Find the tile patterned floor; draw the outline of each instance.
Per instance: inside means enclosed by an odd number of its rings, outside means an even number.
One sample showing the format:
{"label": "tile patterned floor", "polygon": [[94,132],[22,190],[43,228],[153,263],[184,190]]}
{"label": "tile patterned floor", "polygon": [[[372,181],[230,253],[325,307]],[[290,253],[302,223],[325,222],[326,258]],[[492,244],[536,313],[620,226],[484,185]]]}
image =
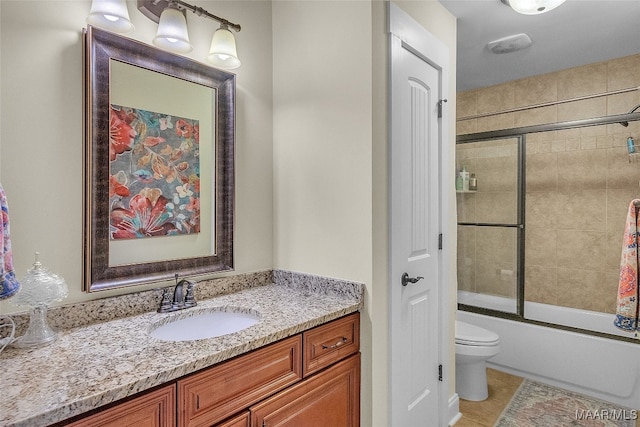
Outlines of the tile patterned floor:
{"label": "tile patterned floor", "polygon": [[[488,368],[487,371],[487,379],[489,390],[489,396],[487,400],[480,402],[473,402],[460,399],[460,410],[462,417],[455,425],[455,427],[492,427],[519,387],[523,379],[500,371]],[[636,426],[640,427],[640,419],[636,421]]]}
{"label": "tile patterned floor", "polygon": [[487,371],[487,376],[489,391],[489,397],[485,401],[475,402],[460,399],[460,410],[462,417],[455,425],[455,427],[492,427],[517,390],[523,379],[503,372],[488,368]]}

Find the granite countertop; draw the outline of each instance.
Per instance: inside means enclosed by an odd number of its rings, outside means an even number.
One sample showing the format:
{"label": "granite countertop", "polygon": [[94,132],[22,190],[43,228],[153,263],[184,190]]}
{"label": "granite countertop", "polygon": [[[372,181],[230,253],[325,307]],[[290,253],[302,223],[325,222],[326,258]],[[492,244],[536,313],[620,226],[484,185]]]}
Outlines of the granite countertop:
{"label": "granite countertop", "polygon": [[[61,331],[56,341],[45,347],[33,349],[9,348],[0,353],[2,406],[0,413],[0,426],[45,426],[88,411],[180,377],[361,309],[363,302],[362,291],[332,292],[311,292],[278,284],[268,284],[201,301],[197,307],[171,313],[148,313]],[[167,342],[150,337],[148,332],[153,325],[171,316],[185,315],[191,310],[213,309],[218,307],[234,310],[258,311],[262,319],[259,323],[244,330],[220,337],[193,341]]]}

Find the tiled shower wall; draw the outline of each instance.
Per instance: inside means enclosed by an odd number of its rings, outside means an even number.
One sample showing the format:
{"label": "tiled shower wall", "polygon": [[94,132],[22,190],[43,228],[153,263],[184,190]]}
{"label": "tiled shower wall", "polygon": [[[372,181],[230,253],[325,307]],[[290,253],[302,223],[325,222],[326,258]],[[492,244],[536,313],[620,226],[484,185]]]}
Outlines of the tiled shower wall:
{"label": "tiled shower wall", "polygon": [[[525,299],[532,301],[610,313],[615,311],[621,243],[627,208],[631,199],[640,198],[640,159],[636,162],[627,155],[626,139],[631,136],[640,144],[640,122],[631,122],[628,127],[616,124],[526,135]],[[457,134],[463,134],[599,117],[625,113],[640,103],[640,90],[619,94],[479,118],[466,118],[477,114],[494,113],[516,108],[640,86],[640,54],[510,82],[496,86],[458,93]],[[515,278],[509,283],[506,265],[515,265],[515,238],[495,236],[488,239],[478,227],[473,231],[459,226],[459,288],[479,292],[515,296]],[[478,193],[458,195],[459,216],[477,211],[477,200],[482,197],[483,181],[478,177]],[[498,219],[504,216],[504,204],[496,201],[490,209]],[[459,147],[457,162],[475,156]],[[511,170],[504,167],[504,175],[498,181],[515,179]],[[492,148],[496,154],[495,163],[507,161],[498,149]],[[487,267],[487,257],[505,259]],[[473,145],[488,148],[487,143]],[[481,272],[490,269],[491,275]]]}

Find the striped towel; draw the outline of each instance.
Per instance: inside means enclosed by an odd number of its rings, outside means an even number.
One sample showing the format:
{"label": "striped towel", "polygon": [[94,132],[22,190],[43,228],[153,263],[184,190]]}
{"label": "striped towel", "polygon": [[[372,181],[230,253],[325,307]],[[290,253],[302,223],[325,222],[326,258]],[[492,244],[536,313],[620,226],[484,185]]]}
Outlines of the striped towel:
{"label": "striped towel", "polygon": [[12,296],[20,289],[20,284],[15,276],[13,265],[11,245],[9,233],[9,216],[7,200],[4,190],[0,183],[0,206],[1,210],[0,233],[0,248],[2,256],[0,264],[0,299],[4,299]]}
{"label": "striped towel", "polygon": [[616,317],[614,321],[614,325],[619,328],[626,331],[632,332],[640,330],[638,305],[638,276],[639,270],[638,243],[640,239],[640,234],[638,228],[638,211],[640,207],[640,199],[634,199],[629,205],[622,247],[619,284],[618,291]]}

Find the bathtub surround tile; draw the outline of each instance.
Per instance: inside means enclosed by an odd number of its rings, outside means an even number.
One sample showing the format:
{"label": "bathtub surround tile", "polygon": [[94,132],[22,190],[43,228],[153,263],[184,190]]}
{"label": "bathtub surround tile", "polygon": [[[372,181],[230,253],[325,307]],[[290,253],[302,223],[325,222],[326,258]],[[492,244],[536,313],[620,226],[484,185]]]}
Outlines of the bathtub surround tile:
{"label": "bathtub surround tile", "polygon": [[530,301],[554,305],[558,304],[557,268],[531,265],[525,266],[525,300]]}
{"label": "bathtub surround tile", "polygon": [[[640,197],[640,156],[632,163],[627,152],[626,140],[631,134],[640,144],[640,120],[623,127],[619,124],[592,126],[526,135],[525,264],[526,299],[555,304],[564,295],[563,305],[577,308],[598,307],[602,312],[609,313],[616,294],[622,234],[628,205],[631,200]],[[526,79],[514,82],[514,107],[531,106],[555,100],[560,100],[640,86],[640,54]],[[521,125],[548,124],[563,120],[570,120],[623,113],[640,103],[640,91],[631,92],[522,111],[498,126],[496,120],[505,118],[506,114],[497,114],[491,122],[491,129],[506,129]],[[481,222],[503,221],[506,217],[504,205],[510,203],[497,196],[479,193],[475,197],[475,218]],[[494,101],[480,99],[484,95],[494,98],[505,92],[505,86],[474,91],[473,100],[481,105],[497,105]],[[489,143],[478,143],[478,152],[486,153],[483,160],[487,164],[499,162],[488,158],[500,155]],[[492,285],[482,283],[483,277],[489,280],[497,260],[492,268],[476,275],[476,289],[492,289]],[[572,289],[582,289],[582,295],[589,295],[590,301],[585,302],[576,294],[576,302],[570,302]],[[582,273],[578,272],[571,254],[579,253],[584,267]],[[584,269],[595,271],[598,279],[586,277],[582,282],[574,277],[585,274]],[[497,186],[505,185],[497,176],[487,175],[485,179],[479,179],[479,185],[488,180],[495,180]],[[564,289],[562,284],[573,283],[569,291],[556,295],[558,288]],[[482,244],[478,237],[478,254]],[[491,280],[499,281],[495,274]]]}
{"label": "bathtub surround tile", "polygon": [[467,291],[476,292],[475,283],[476,253],[476,228],[469,226],[458,226],[457,239],[457,267],[458,289]]}
{"label": "bathtub surround tile", "polygon": [[493,113],[513,109],[515,106],[515,85],[512,81],[487,88],[478,89],[476,93],[477,98],[476,99],[478,114],[489,113]]}
{"label": "bathtub surround tile", "polygon": [[603,93],[607,91],[607,65],[605,61],[597,63],[568,69],[556,72],[558,87],[558,99],[561,100],[574,98],[592,94]]}
{"label": "bathtub surround tile", "polygon": [[560,212],[558,191],[547,191],[543,192],[527,192],[527,199],[525,207],[526,211],[526,222],[527,228],[553,229],[557,228],[558,217]]}
{"label": "bathtub surround tile", "polygon": [[557,255],[558,249],[558,230],[552,229],[528,228],[526,231],[525,254],[525,265],[530,266],[556,267],[558,263]]}
{"label": "bathtub surround tile", "polygon": [[606,229],[606,190],[577,190],[568,189],[557,192],[557,208],[560,210],[555,212],[557,216],[556,225],[557,229],[574,230],[603,231]]}
{"label": "bathtub surround tile", "polygon": [[610,115],[621,114],[625,114],[629,112],[632,108],[640,103],[640,91],[636,91],[623,93],[607,97],[607,114]]}
{"label": "bathtub surround tile", "polygon": [[634,55],[607,61],[607,84],[608,90],[615,90],[636,87],[640,86],[640,76],[637,71],[640,69],[640,55]]}
{"label": "bathtub surround tile", "polygon": [[513,224],[517,223],[517,200],[516,193],[502,192],[485,192],[481,190],[482,181],[478,181],[479,190],[476,194],[476,222],[499,223],[508,223]]}
{"label": "bathtub surround tile", "polygon": [[514,127],[520,127],[538,125],[557,122],[558,116],[558,107],[555,105],[542,107],[531,110],[522,111],[515,113]]}
{"label": "bathtub surround tile", "polygon": [[573,230],[557,230],[557,266],[572,266],[580,268],[587,271],[604,271],[605,238],[606,232],[580,230],[580,233]]}
{"label": "bathtub surround tile", "polygon": [[557,153],[558,171],[558,180],[560,188],[568,190],[597,189],[602,189],[606,188],[607,180],[607,154],[606,150],[585,150]]}
{"label": "bathtub surround tile", "polygon": [[[34,349],[6,348],[0,356],[2,361],[14,367],[4,371],[0,379],[3,401],[0,413],[0,425],[11,425],[15,427],[31,427],[48,425],[124,398],[167,382],[353,312],[362,309],[364,286],[358,283],[283,271],[258,273],[267,277],[277,276],[278,284],[262,284],[200,301],[194,310],[218,309],[226,307],[247,309],[260,312],[261,322],[242,331],[215,338],[181,342],[165,342],[151,337],[148,332],[156,323],[176,314],[151,312],[59,331],[58,339],[48,346]],[[346,290],[339,289],[343,283]]]}
{"label": "bathtub surround tile", "polygon": [[558,268],[558,305],[568,307],[596,311],[602,311],[607,308],[606,303],[599,299],[603,294],[599,291],[605,281],[605,271],[586,270],[579,268]]}
{"label": "bathtub surround tile", "polygon": [[523,107],[556,101],[558,98],[558,93],[557,80],[555,76],[543,75],[518,80],[514,82],[515,98],[515,107]]}
{"label": "bathtub surround tile", "polygon": [[602,117],[607,115],[607,101],[606,97],[601,97],[599,98],[595,98],[577,101],[574,101],[558,105],[557,116],[557,121],[561,122],[579,120],[597,117]]}
{"label": "bathtub surround tile", "polygon": [[[617,147],[606,149],[607,167],[607,172],[606,176],[607,182],[607,189],[635,189],[640,198],[640,163],[629,162],[629,157],[626,150]],[[640,144],[640,137],[637,142]]]}
{"label": "bathtub surround tile", "polygon": [[476,115],[478,110],[477,109],[477,91],[473,90],[461,93],[457,98],[456,109],[457,107],[457,117],[462,118]]}
{"label": "bathtub surround tile", "polygon": [[477,215],[476,212],[476,193],[458,193],[456,198],[458,218],[458,222],[476,222]]}
{"label": "bathtub surround tile", "polygon": [[553,153],[541,153],[527,156],[526,167],[526,192],[541,191],[555,191],[558,187],[558,169],[557,154]]}

